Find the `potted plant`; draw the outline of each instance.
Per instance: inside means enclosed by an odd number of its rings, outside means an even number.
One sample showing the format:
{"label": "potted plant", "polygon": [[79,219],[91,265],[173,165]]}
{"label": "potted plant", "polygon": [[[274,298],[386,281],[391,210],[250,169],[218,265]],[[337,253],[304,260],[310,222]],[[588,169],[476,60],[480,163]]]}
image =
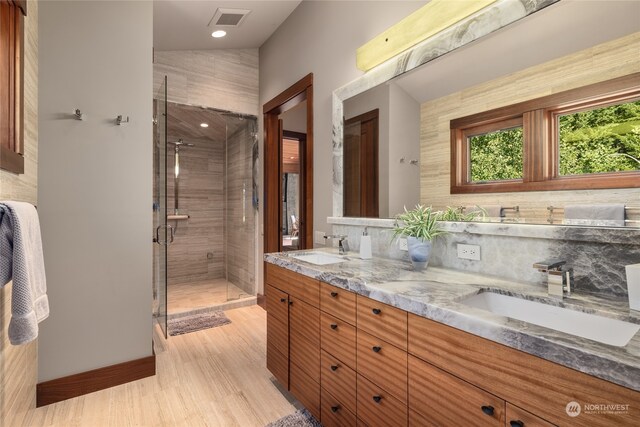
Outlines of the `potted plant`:
{"label": "potted plant", "polygon": [[408,246],[409,256],[415,270],[422,270],[426,268],[428,264],[432,247],[432,242],[437,236],[447,233],[440,226],[439,222],[442,212],[434,211],[431,206],[427,207],[422,205],[418,205],[410,211],[405,208],[405,212],[396,216],[397,224],[394,230],[394,237],[406,236]]}

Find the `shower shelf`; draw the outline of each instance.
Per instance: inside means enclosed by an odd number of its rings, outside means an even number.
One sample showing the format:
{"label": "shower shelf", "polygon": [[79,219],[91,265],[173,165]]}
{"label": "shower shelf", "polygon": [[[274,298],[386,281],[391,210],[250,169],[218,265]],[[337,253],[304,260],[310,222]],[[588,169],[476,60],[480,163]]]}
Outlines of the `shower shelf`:
{"label": "shower shelf", "polygon": [[177,215],[167,215],[167,220],[186,220],[190,218],[190,216],[185,214],[179,214]]}

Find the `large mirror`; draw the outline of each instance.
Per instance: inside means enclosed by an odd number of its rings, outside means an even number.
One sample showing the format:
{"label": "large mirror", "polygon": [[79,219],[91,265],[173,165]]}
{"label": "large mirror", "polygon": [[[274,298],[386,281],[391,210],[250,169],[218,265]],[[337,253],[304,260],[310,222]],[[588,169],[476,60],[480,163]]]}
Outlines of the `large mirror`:
{"label": "large mirror", "polygon": [[[473,43],[440,40],[433,46],[426,45],[393,63],[381,66],[334,93],[334,217],[390,218],[420,202],[440,210],[450,207],[460,213],[479,212],[475,220],[525,223],[640,227],[640,60],[636,54],[640,48],[640,2],[558,2],[488,35],[468,34],[453,31],[444,38],[462,34]],[[545,153],[535,154],[530,141],[535,137],[535,114],[526,108],[518,117],[487,124],[486,113],[573,90],[577,97],[586,97],[585,92],[601,84],[604,97],[591,96],[591,103],[557,104],[556,109],[538,107],[554,120],[558,149],[544,167],[536,165]],[[479,116],[478,125],[465,123],[460,155],[452,146],[452,124]],[[525,175],[535,175],[538,166],[541,175],[522,187],[517,187]],[[562,181],[544,182],[546,168],[554,172]],[[464,169],[452,178],[452,162],[462,162]],[[552,147],[551,137],[544,136],[546,146]],[[628,90],[621,92],[616,84],[624,84]],[[455,185],[458,178],[468,185]],[[610,96],[616,90],[624,95]]]}

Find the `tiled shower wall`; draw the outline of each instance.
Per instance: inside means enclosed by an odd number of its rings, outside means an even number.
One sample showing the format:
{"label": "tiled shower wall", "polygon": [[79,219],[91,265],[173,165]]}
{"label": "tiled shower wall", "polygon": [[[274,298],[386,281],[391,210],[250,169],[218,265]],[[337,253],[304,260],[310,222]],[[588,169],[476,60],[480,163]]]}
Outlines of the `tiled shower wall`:
{"label": "tiled shower wall", "polygon": [[226,260],[228,280],[246,292],[251,295],[255,294],[255,275],[254,271],[255,249],[255,211],[252,204],[252,149],[255,142],[250,132],[251,123],[228,137],[227,146],[227,180],[226,239]]}
{"label": "tiled shower wall", "polygon": [[[215,141],[209,140],[185,139],[185,143],[194,143],[195,147],[184,147],[180,149],[179,209],[181,213],[187,213],[191,217],[187,220],[167,221],[175,230],[175,240],[168,248],[168,284],[213,280],[225,277],[224,264],[224,172],[225,144],[224,140]],[[174,164],[175,156],[173,146],[167,145],[167,212],[173,214],[175,181],[174,176]],[[180,136],[170,135],[168,141],[176,141]]]}

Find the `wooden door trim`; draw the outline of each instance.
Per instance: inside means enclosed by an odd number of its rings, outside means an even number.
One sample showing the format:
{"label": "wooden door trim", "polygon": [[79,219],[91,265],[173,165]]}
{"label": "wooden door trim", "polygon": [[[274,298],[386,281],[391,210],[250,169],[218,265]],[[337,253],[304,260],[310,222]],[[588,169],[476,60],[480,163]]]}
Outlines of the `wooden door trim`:
{"label": "wooden door trim", "polygon": [[[282,191],[280,182],[281,172],[281,145],[276,133],[279,114],[306,100],[307,104],[307,126],[306,139],[300,160],[305,169],[300,220],[301,228],[304,234],[300,249],[306,249],[312,247],[313,241],[313,74],[310,73],[271,100],[264,104],[263,108],[264,118],[264,207],[263,219],[264,223],[264,253],[282,251],[282,243],[280,235],[282,218],[281,209]],[[273,223],[278,226],[268,226]]]}

